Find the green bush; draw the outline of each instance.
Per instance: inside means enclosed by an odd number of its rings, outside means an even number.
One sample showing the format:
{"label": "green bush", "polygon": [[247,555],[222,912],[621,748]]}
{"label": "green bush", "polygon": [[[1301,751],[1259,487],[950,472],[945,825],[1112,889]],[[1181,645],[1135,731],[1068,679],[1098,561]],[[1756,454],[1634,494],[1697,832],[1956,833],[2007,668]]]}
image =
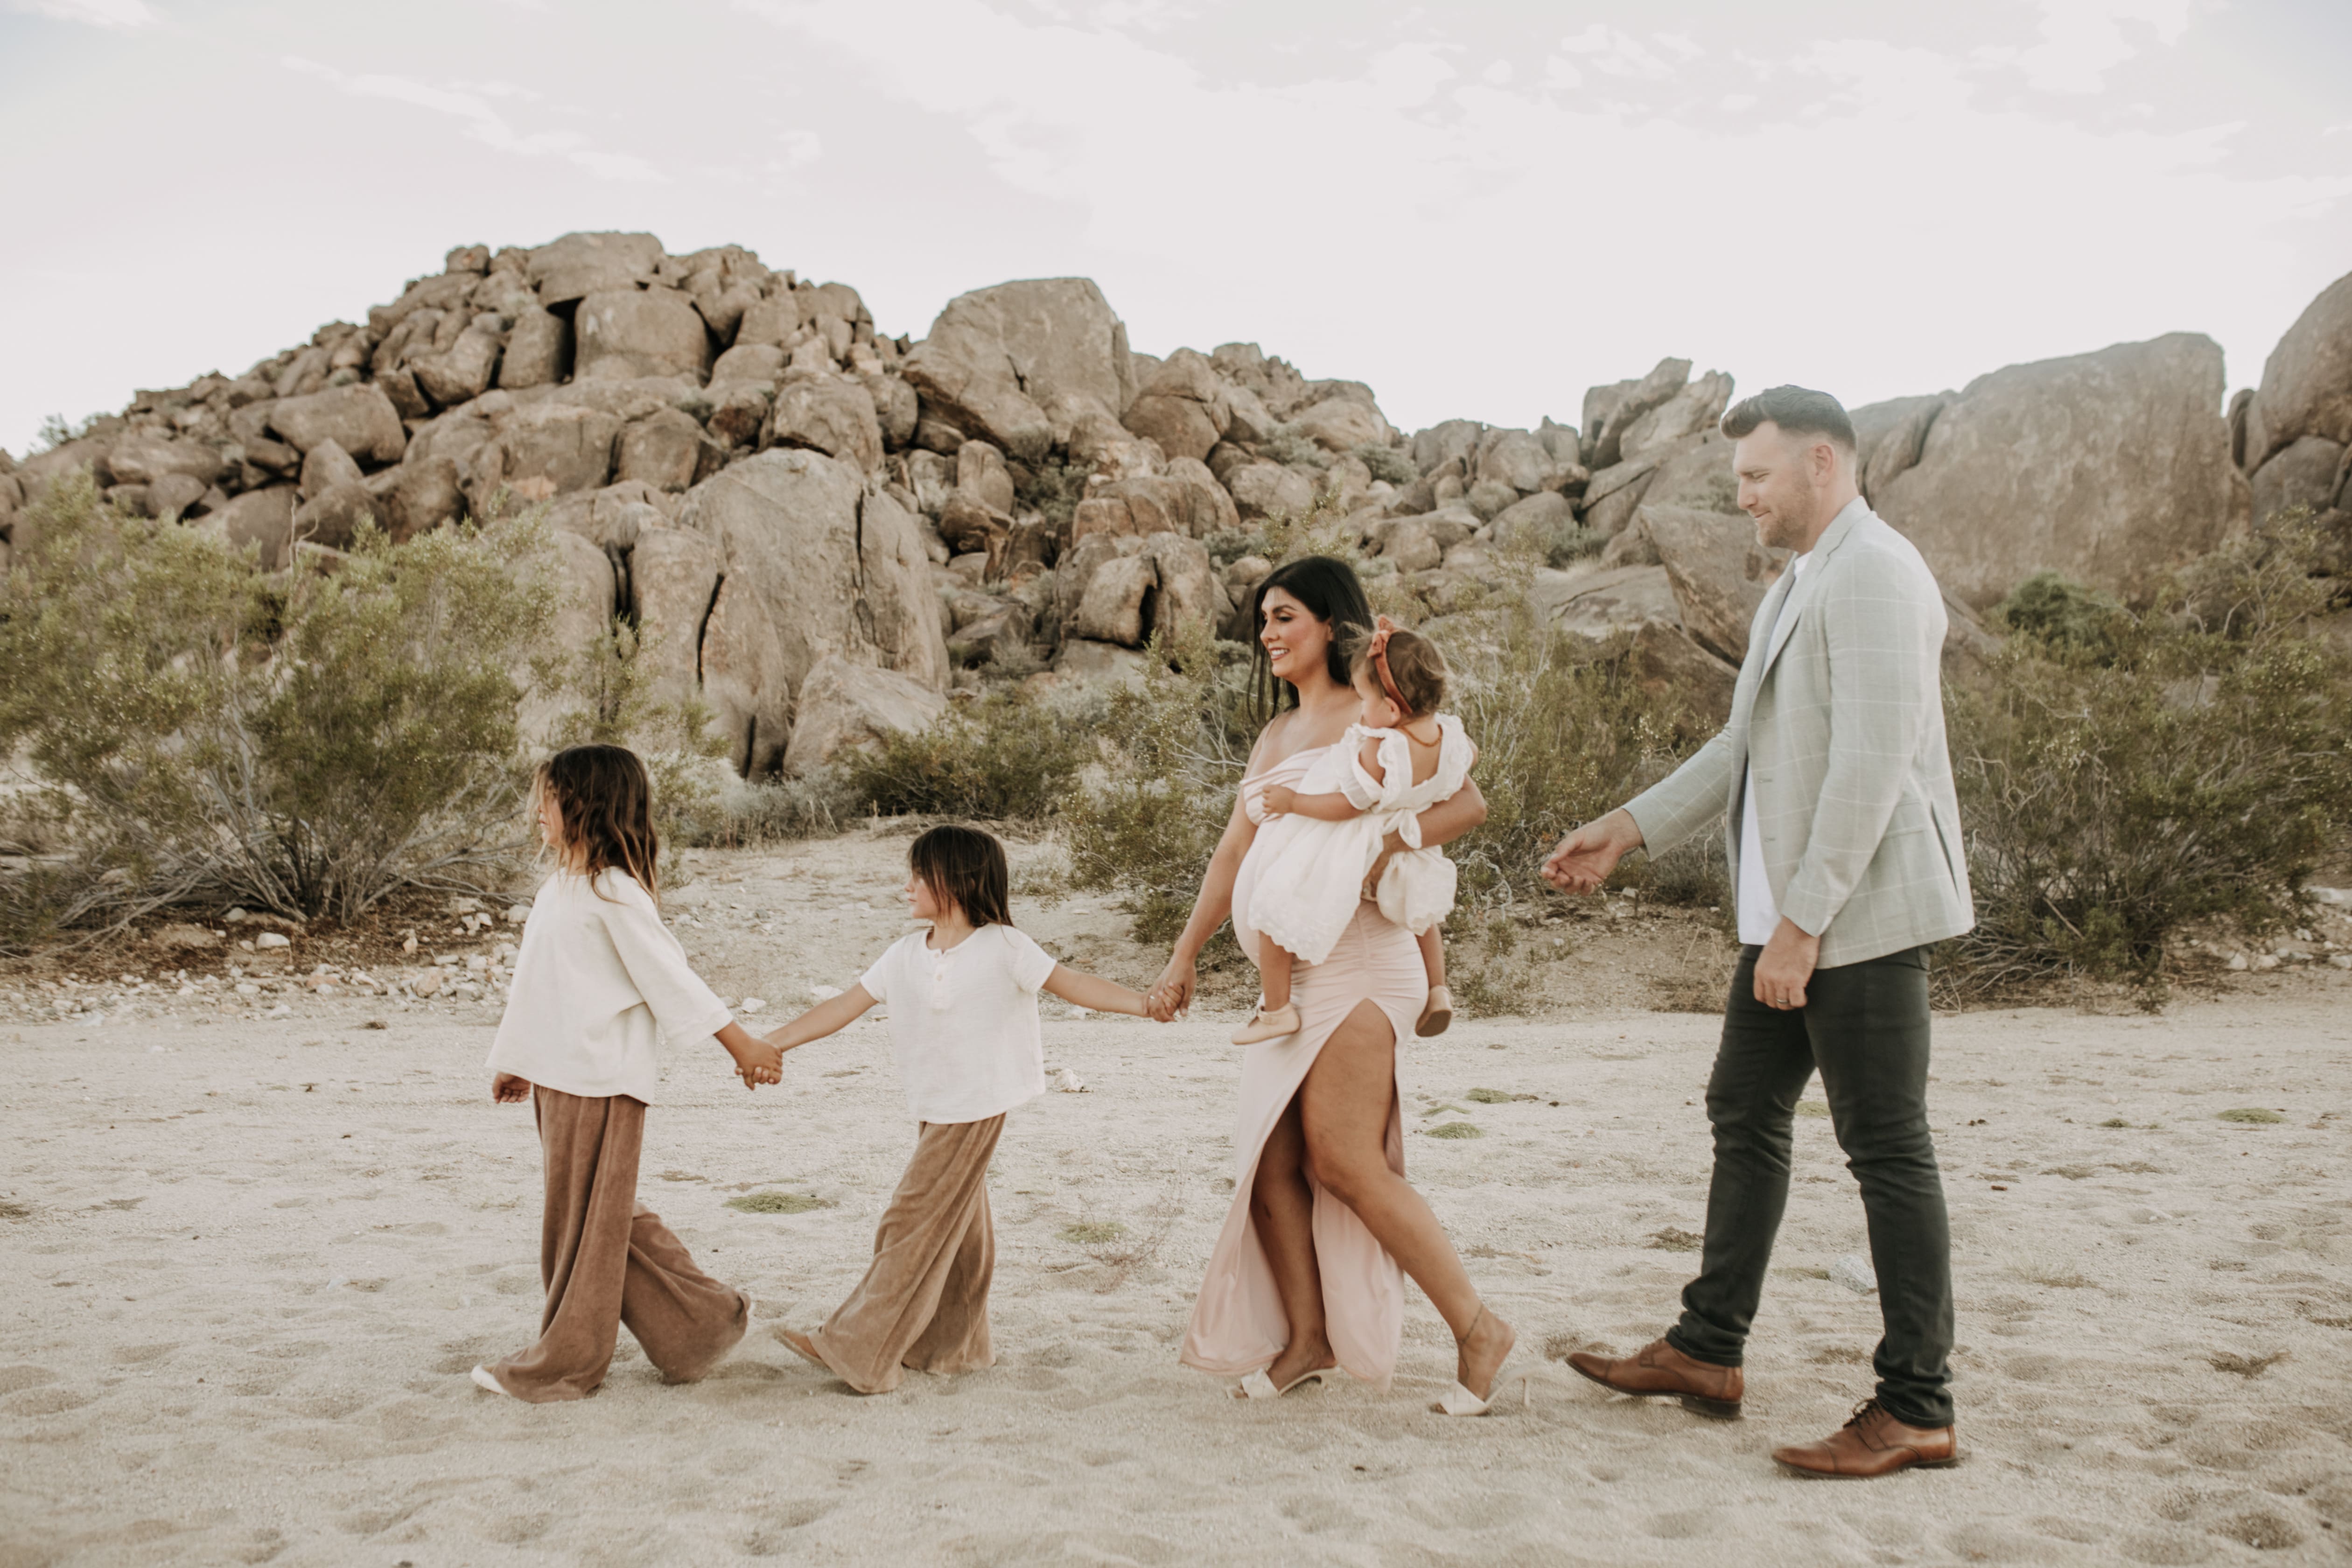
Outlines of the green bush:
{"label": "green bush", "polygon": [[1571,521],[1559,526],[1547,544],[1544,552],[1546,564],[1554,569],[1565,569],[1576,562],[1599,554],[1609,544],[1609,538]]}
{"label": "green bush", "polygon": [[1287,467],[1300,467],[1319,470],[1328,468],[1331,455],[1293,424],[1277,424],[1265,440],[1255,444],[1259,455]]}
{"label": "green bush", "polygon": [[1384,481],[1401,488],[1412,484],[1420,476],[1410,457],[1404,450],[1391,447],[1368,443],[1354,447],[1352,455],[1364,463],[1374,481]]}
{"label": "green bush", "polygon": [[651,656],[657,638],[624,621],[614,620],[603,636],[567,658],[558,649],[546,671],[569,700],[551,736],[555,748],[591,742],[624,745],[636,752],[646,763],[652,784],[654,822],[663,840],[685,843],[691,825],[715,816],[730,773],[713,761],[726,754],[726,741],[709,731],[710,710],[699,699],[657,701],[650,689]]}
{"label": "green bush", "polygon": [[1215,642],[1204,628],[1195,626],[1176,637],[1155,633],[1149,668],[1140,685],[1114,689],[1101,731],[1106,763],[1101,776],[1064,802],[1064,825],[1074,885],[1125,892],[1139,940],[1152,945],[1172,941],[1184,925],[1213,851],[1228,820],[1257,726],[1250,714],[1247,656],[1238,646]]}
{"label": "green bush", "polygon": [[1066,533],[1077,502],[1084,499],[1091,466],[1075,460],[1049,459],[1034,467],[1016,463],[1011,465],[1018,507],[1035,510],[1055,530]]}
{"label": "green bush", "polygon": [[36,797],[73,847],[40,876],[11,879],[0,890],[16,943],[60,925],[126,920],[162,905],[202,897],[302,919],[324,913],[349,920],[399,887],[475,889],[504,877],[521,841],[517,701],[537,680],[525,642],[547,618],[553,596],[532,565],[543,535],[535,522],[436,531],[398,545],[365,531],[348,554],[267,577],[215,532],[113,513],[84,476],[54,484],[35,511],[40,547],[17,557],[0,602],[0,754],[23,748],[40,780]]}
{"label": "green bush", "polygon": [[2218,920],[2258,933],[2294,922],[2304,881],[2326,857],[2343,848],[2352,806],[2352,655],[2316,626],[2328,589],[2310,575],[2308,538],[2249,541],[2213,554],[2171,583],[2148,609],[2136,612],[2055,580],[2037,579],[2012,597],[2012,635],[1978,679],[1953,688],[1947,699],[1979,926],[1950,947],[1952,988],[1977,995],[2063,975],[2134,983],[2150,1005],[2165,994],[2164,942],[2188,922]]}
{"label": "green bush", "polygon": [[896,734],[853,755],[842,772],[846,798],[877,816],[941,815],[997,820],[1035,820],[1053,814],[1094,752],[1082,729],[1019,686],[1004,686],[974,702],[951,707],[938,722],[921,731]]}
{"label": "green bush", "polygon": [[836,834],[861,810],[837,769],[824,768],[801,779],[782,778],[749,783],[730,778],[715,787],[695,792],[677,812],[675,824],[665,832],[666,842],[682,848],[730,848],[795,841]]}

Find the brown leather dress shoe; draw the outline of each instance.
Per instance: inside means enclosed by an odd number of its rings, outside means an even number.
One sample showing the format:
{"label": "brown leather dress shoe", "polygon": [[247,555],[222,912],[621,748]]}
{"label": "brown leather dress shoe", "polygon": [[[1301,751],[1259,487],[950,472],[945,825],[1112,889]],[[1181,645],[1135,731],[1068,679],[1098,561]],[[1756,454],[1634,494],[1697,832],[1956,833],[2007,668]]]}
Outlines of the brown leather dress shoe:
{"label": "brown leather dress shoe", "polygon": [[1923,1428],[1903,1424],[1872,1399],[1861,1404],[1840,1431],[1819,1442],[1777,1448],[1770,1457],[1780,1464],[1804,1475],[1822,1478],[1863,1479],[1882,1476],[1910,1468],[1942,1468],[1957,1463],[1956,1427]]}
{"label": "brown leather dress shoe", "polygon": [[1640,1397],[1675,1397],[1687,1411],[1720,1419],[1738,1419],[1744,1391],[1743,1369],[1699,1362],[1681,1353],[1662,1338],[1631,1357],[1613,1359],[1581,1352],[1570,1354],[1569,1363],[1577,1373],[1616,1392]]}

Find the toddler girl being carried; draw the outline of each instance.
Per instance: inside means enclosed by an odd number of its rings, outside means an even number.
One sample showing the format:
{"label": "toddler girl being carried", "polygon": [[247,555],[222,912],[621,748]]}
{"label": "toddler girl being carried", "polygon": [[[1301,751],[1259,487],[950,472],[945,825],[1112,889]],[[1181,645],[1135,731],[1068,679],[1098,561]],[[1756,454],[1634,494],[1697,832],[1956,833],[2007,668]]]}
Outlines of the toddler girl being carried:
{"label": "toddler girl being carried", "polygon": [[1459,791],[1477,754],[1456,716],[1438,710],[1448,694],[1449,669],[1435,644],[1381,617],[1350,656],[1351,681],[1362,705],[1360,721],[1307,768],[1297,788],[1269,785],[1261,798],[1265,824],[1252,853],[1266,857],[1252,910],[1263,984],[1262,1005],[1233,1041],[1245,1045],[1282,1037],[1302,1026],[1290,995],[1294,965],[1324,962],[1354,917],[1363,896],[1363,884],[1391,831],[1407,847],[1392,857],[1374,892],[1382,916],[1416,934],[1431,987],[1416,1032],[1424,1037],[1444,1032],[1452,1017],[1438,925],[1454,906],[1456,869],[1439,849],[1419,844],[1418,814]]}

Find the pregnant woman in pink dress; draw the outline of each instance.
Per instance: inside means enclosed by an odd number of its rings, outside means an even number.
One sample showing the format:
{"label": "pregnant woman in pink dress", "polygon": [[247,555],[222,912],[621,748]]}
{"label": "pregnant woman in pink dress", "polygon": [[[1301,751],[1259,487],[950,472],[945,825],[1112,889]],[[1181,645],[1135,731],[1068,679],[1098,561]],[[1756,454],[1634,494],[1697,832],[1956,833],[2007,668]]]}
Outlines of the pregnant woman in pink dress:
{"label": "pregnant woman in pink dress", "polygon": [[[1236,1130],[1237,1188],[1181,1349],[1184,1363],[1243,1382],[1236,1393],[1268,1397],[1337,1368],[1386,1389],[1394,1368],[1402,1328],[1402,1274],[1410,1274],[1445,1319],[1458,1342],[1457,1384],[1439,1405],[1452,1414],[1483,1414],[1515,1335],[1482,1301],[1428,1205],[1405,1180],[1394,1053],[1420,1013],[1428,987],[1416,941],[1367,901],[1325,963],[1299,968],[1293,993],[1304,1022],[1298,1033],[1246,1048]],[[1211,861],[1192,916],[1151,994],[1157,1016],[1167,1017],[1191,1002],[1199,952],[1230,914],[1244,951],[1254,950],[1247,859],[1269,784],[1295,784],[1318,752],[1339,741],[1361,705],[1349,684],[1342,639],[1372,631],[1372,614],[1352,569],[1332,558],[1307,557],[1278,569],[1260,585],[1253,614],[1272,707],[1287,686],[1294,703],[1271,720],[1254,748],[1239,802]],[[1473,784],[1419,816],[1424,845],[1444,844],[1483,821],[1486,805]]]}

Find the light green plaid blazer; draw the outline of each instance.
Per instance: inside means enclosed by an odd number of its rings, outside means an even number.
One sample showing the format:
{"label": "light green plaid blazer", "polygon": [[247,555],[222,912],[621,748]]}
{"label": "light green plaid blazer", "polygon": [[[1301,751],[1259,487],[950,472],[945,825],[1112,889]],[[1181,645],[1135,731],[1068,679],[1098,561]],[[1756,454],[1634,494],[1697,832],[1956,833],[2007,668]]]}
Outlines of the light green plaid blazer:
{"label": "light green plaid blazer", "polygon": [[1779,911],[1821,941],[1820,968],[1853,963],[1965,933],[1975,922],[1940,696],[1940,654],[1948,619],[1937,584],[1916,547],[1857,499],[1824,531],[1803,574],[1784,572],[1759,608],[1726,727],[1672,774],[1626,805],[1654,856],[1721,823],[1736,884],[1741,862],[1742,785],[1752,758],[1764,866]]}

